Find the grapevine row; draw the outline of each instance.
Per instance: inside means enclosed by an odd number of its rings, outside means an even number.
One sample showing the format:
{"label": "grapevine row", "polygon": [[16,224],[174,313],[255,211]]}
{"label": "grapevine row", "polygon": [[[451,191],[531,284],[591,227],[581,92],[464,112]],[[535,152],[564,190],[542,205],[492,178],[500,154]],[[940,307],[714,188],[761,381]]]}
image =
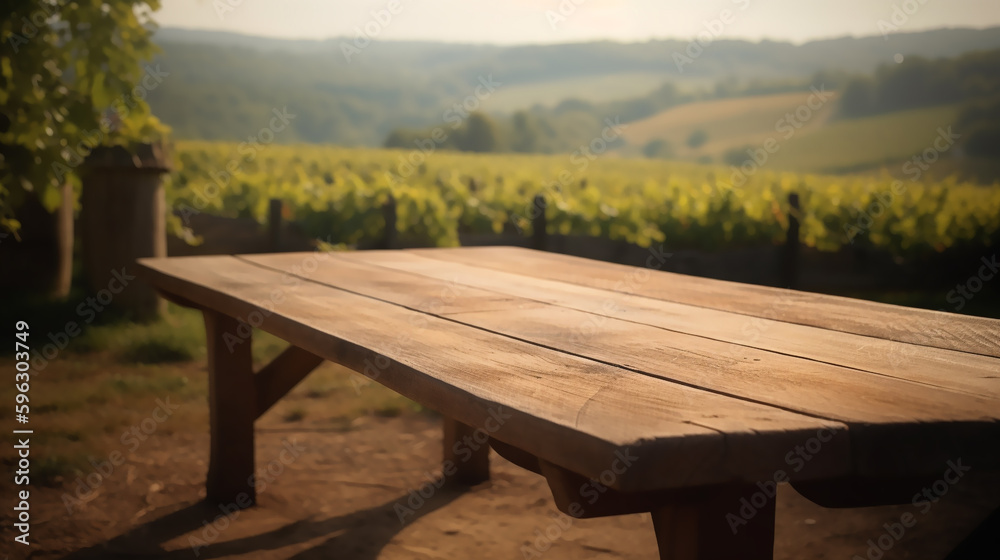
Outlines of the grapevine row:
{"label": "grapevine row", "polygon": [[819,176],[761,170],[737,188],[727,184],[727,168],[674,162],[611,158],[583,161],[565,156],[435,153],[311,146],[268,146],[249,157],[242,155],[234,144],[183,141],[177,145],[177,170],[168,183],[168,201],[176,209],[185,207],[232,217],[252,217],[264,224],[270,198],[282,199],[291,214],[285,218],[298,222],[309,234],[347,244],[379,236],[384,227],[380,208],[391,194],[397,202],[397,228],[402,241],[439,246],[457,246],[459,232],[480,233],[510,231],[530,233],[533,196],[543,194],[548,202],[546,213],[550,233],[601,236],[645,246],[662,241],[673,247],[705,248],[783,242],[788,223],[787,194],[797,192],[801,201],[801,241],[820,250],[836,250],[851,242],[887,249],[896,254],[944,249],[960,242],[988,244],[1000,227],[1000,188],[945,181],[932,184],[896,181],[888,176]]}

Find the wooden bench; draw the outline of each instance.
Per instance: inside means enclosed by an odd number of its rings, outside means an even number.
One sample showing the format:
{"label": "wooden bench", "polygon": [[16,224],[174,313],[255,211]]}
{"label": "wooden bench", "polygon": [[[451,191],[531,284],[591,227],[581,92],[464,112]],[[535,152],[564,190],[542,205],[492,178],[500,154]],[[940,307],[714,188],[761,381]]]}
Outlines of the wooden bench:
{"label": "wooden bench", "polygon": [[[211,459],[207,483],[209,499],[227,503],[254,491],[246,482],[254,471],[254,421],[324,360],[340,363],[444,415],[445,457],[454,480],[469,484],[488,479],[487,448],[459,455],[456,443],[467,437],[488,438],[493,449],[510,461],[545,476],[559,509],[578,518],[651,511],[662,559],[772,558],[774,527],[773,483],[786,480],[807,498],[829,508],[905,503],[957,462],[978,470],[1000,470],[1000,321],[657,272],[665,257],[651,250],[647,270],[522,249],[473,248],[170,258],[140,260],[143,276],[169,299],[203,310],[207,329],[211,416]],[[251,370],[251,325],[288,340],[290,348],[258,372]]]}

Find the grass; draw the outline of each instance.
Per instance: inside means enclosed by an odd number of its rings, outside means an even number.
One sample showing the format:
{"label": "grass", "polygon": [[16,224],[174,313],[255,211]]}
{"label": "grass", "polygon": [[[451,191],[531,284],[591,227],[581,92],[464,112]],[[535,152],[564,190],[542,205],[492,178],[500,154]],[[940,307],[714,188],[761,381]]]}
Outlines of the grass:
{"label": "grass", "polygon": [[[650,141],[658,139],[667,141],[678,158],[695,160],[708,157],[720,162],[725,152],[734,148],[762,143],[770,136],[782,137],[774,130],[778,121],[808,100],[811,92],[793,92],[777,94],[714,100],[690,103],[674,107],[648,118],[629,123],[623,134],[632,151],[637,152]],[[798,130],[798,134],[821,128],[833,113],[836,103],[831,100],[822,107]],[[687,145],[688,138],[699,129],[707,133],[707,141],[695,149]]]}
{"label": "grass", "polygon": [[203,355],[205,341],[204,329],[199,312],[170,305],[163,319],[149,324],[134,324],[125,322],[87,328],[70,347],[71,351],[78,353],[105,351],[112,353],[116,359],[124,363],[149,364],[179,362],[196,359]]}
{"label": "grass", "polygon": [[[778,152],[770,155],[765,165],[771,169],[803,172],[840,174],[862,172],[883,167],[897,176],[903,176],[901,166],[905,160],[933,145],[939,127],[948,127],[955,119],[958,110],[956,106],[929,107],[855,119],[834,119],[837,102],[831,100],[789,138],[775,129],[779,120],[807,100],[809,92],[797,92],[690,103],[675,107],[646,119],[630,123],[623,135],[629,145],[621,153],[625,155],[639,155],[643,146],[656,138],[668,142],[675,157],[683,160],[724,162],[729,151],[745,152],[746,148],[760,148],[768,138],[774,138],[779,144]],[[708,142],[697,148],[691,148],[686,141],[698,129],[707,132]],[[1000,176],[994,167],[970,174],[990,180]],[[941,176],[961,171],[943,160],[937,164],[942,170]]]}
{"label": "grass", "polygon": [[829,122],[821,128],[792,138],[773,156],[769,164],[778,168],[796,171],[831,172],[848,172],[902,161],[932,146],[940,127],[947,128],[955,119],[958,109],[955,105],[902,111],[870,117]]}
{"label": "grass", "polygon": [[307,416],[307,412],[304,408],[300,406],[296,406],[290,410],[285,413],[282,417],[285,422],[295,422],[303,420]]}
{"label": "grass", "polygon": [[[207,433],[208,418],[204,328],[199,311],[169,305],[162,319],[148,324],[136,324],[119,317],[85,327],[55,359],[31,371],[30,426],[32,430],[33,484],[60,485],[92,472],[91,459],[101,461],[112,451],[128,452],[121,439],[126,431],[152,416],[154,409],[167,402],[178,407],[168,420],[158,425],[154,436],[170,436],[177,433]],[[262,417],[257,425],[294,423],[323,429],[348,430],[360,416],[394,416],[422,411],[417,405],[392,391],[336,364],[325,363]],[[59,328],[76,314],[72,305],[54,303],[39,306],[36,311],[21,309],[22,317],[31,318],[32,332],[39,344],[47,332],[36,327]],[[253,359],[257,368],[268,362],[287,346],[282,340],[258,330],[253,338]],[[0,401],[13,402],[13,383],[0,386]],[[0,407],[0,422],[13,425],[13,407]],[[0,368],[13,371],[13,356],[0,356]],[[7,469],[14,465],[7,454],[2,461]]]}

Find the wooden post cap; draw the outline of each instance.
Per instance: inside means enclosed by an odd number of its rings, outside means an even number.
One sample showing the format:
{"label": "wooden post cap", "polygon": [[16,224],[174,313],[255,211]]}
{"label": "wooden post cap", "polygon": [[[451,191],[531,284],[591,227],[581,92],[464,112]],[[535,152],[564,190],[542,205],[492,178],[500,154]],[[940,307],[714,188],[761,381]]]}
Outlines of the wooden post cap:
{"label": "wooden post cap", "polygon": [[111,146],[99,146],[93,149],[85,160],[83,165],[85,169],[133,169],[156,173],[166,173],[172,170],[169,147],[160,141],[153,143],[137,143],[126,146],[119,145]]}

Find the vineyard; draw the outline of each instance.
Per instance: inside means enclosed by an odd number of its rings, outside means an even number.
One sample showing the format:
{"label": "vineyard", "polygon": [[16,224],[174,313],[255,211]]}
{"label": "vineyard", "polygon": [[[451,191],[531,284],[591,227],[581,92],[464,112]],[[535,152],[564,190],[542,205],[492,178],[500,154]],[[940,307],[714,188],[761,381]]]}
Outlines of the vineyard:
{"label": "vineyard", "polygon": [[310,146],[267,146],[256,148],[223,143],[181,142],[176,147],[176,171],[168,182],[167,197],[176,214],[170,224],[175,233],[184,234],[184,217],[194,211],[266,222],[270,198],[285,201],[285,218],[299,224],[308,234],[335,243],[352,244],[379,236],[385,225],[381,208],[391,195],[397,204],[397,227],[401,242],[445,247],[458,244],[458,234],[512,231],[531,234],[531,218],[538,210],[530,203],[535,195],[545,195],[548,232],[606,237],[646,246],[655,243],[701,249],[783,242],[789,219],[788,194],[800,195],[801,241],[820,250],[834,251],[849,243],[861,243],[900,254],[943,249],[962,242],[989,244],[1000,230],[1000,188],[945,181],[932,184],[864,176],[834,177],[772,172],[762,168],[733,183],[732,168],[582,154],[548,156],[434,153]]}

